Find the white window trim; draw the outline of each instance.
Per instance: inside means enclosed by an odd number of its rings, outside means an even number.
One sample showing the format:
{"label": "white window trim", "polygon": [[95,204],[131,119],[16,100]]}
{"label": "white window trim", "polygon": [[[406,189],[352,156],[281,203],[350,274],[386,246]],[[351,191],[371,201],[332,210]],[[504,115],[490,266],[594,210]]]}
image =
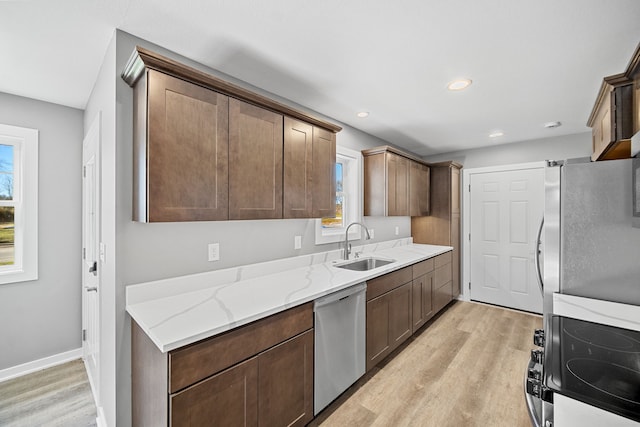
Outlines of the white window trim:
{"label": "white window trim", "polygon": [[0,271],[0,284],[13,283],[38,279],[38,154],[39,134],[38,130],[0,124],[0,136],[4,142],[14,146],[14,172],[16,185],[14,189],[15,211],[15,262],[13,266],[1,266]]}
{"label": "white window trim", "polygon": [[[348,204],[351,207],[345,221],[346,226],[353,221],[361,222],[362,218],[362,156],[361,152],[342,147],[338,145],[336,149],[337,156],[348,158],[352,164],[349,171],[343,169],[343,173],[356,178],[355,187],[356,196],[350,198]],[[327,230],[322,228],[321,219],[315,219],[315,245],[334,243],[344,241],[345,235],[345,227]],[[361,227],[355,226],[349,230],[349,240],[357,240],[361,238]]]}

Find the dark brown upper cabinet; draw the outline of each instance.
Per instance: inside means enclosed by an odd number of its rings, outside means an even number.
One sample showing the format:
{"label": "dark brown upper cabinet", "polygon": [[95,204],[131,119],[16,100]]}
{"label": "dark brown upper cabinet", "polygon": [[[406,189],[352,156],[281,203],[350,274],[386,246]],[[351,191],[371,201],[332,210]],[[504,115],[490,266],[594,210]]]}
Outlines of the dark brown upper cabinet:
{"label": "dark brown upper cabinet", "polygon": [[336,139],[334,133],[285,116],[284,126],[284,218],[312,218],[331,217],[335,216],[335,190]]}
{"label": "dark brown upper cabinet", "polygon": [[146,222],[224,220],[228,218],[228,97],[202,87],[150,69],[136,86],[135,125],[137,132],[134,148],[134,220]]}
{"label": "dark brown upper cabinet", "polygon": [[606,160],[626,158],[630,157],[630,139],[633,134],[633,117],[632,113],[633,83],[622,74],[604,78],[599,94],[588,121],[587,125],[592,128],[592,160]]}
{"label": "dark brown upper cabinet", "polygon": [[283,116],[270,111],[232,98],[229,104],[229,162],[229,219],[271,219],[282,218],[282,169],[283,147]]}
{"label": "dark brown upper cabinet", "polygon": [[362,151],[364,158],[364,216],[395,216],[426,215],[429,211],[429,168],[427,164],[415,156],[388,146],[384,146]]}
{"label": "dark brown upper cabinet", "polygon": [[592,161],[627,158],[633,155],[631,151],[631,137],[640,130],[640,43],[636,49],[626,69],[623,73],[610,76],[604,78],[594,106],[587,123],[592,128],[593,148]]}
{"label": "dark brown upper cabinet", "polygon": [[410,190],[409,205],[409,213],[412,217],[429,215],[430,209],[430,169],[426,164],[410,161],[409,178],[410,182],[409,186]]}
{"label": "dark brown upper cabinet", "polygon": [[[335,215],[335,133],[342,129],[338,126],[236,85],[138,46],[134,51],[122,74],[122,78],[134,89],[134,149],[133,220],[144,222],[181,221],[205,221],[235,219],[267,219],[289,217],[322,217]],[[297,144],[302,135],[287,134],[294,139],[292,152],[284,152],[284,116],[296,122],[295,131],[308,127],[302,149]],[[291,186],[291,192],[283,202],[283,186]],[[302,182],[297,181],[301,175],[305,177]],[[303,164],[296,163],[304,156]]]}

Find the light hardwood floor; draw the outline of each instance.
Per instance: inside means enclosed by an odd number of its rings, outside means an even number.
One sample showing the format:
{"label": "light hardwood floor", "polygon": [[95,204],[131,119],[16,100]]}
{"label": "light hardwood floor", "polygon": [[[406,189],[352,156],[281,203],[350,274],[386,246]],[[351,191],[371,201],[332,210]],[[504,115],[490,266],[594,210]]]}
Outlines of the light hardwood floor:
{"label": "light hardwood floor", "polygon": [[63,426],[68,427],[83,427],[96,425],[96,409],[84,365],[81,360],[77,360],[0,383],[0,426],[7,427]]}
{"label": "light hardwood floor", "polygon": [[356,383],[317,417],[310,425],[323,427],[344,426],[454,426],[529,427],[530,423],[526,409],[523,392],[523,378],[529,357],[534,329],[543,327],[541,317],[487,305],[457,301],[451,304],[446,311],[431,321],[404,345]]}

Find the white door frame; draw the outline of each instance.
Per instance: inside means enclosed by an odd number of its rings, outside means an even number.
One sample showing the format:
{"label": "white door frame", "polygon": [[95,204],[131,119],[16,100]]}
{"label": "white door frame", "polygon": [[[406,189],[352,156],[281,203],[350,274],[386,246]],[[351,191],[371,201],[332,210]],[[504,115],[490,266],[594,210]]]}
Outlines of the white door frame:
{"label": "white door frame", "polygon": [[[95,402],[96,408],[101,409],[100,387],[100,345],[101,323],[100,319],[101,295],[100,290],[102,265],[99,260],[101,236],[100,237],[101,223],[101,138],[101,121],[102,117],[101,112],[98,112],[87,132],[83,141],[83,147],[82,164],[83,170],[85,163],[85,153],[89,144],[95,144],[95,159],[96,169],[95,184],[96,192],[95,196],[96,200],[96,226],[97,230],[96,241],[94,246],[97,264],[97,275],[96,279],[98,291],[95,317],[97,318],[96,333],[97,337],[92,337],[97,342],[97,360],[95,370],[91,371],[87,364],[87,346],[83,336],[82,348],[85,366]],[[86,273],[86,264],[83,253],[81,264],[83,270],[81,274],[82,280],[81,288],[82,296],[82,330],[87,329],[88,318]],[[85,181],[83,176],[82,188],[83,186],[82,215],[82,243],[83,249],[85,244],[85,219],[84,215],[85,193]]]}
{"label": "white door frame", "polygon": [[461,237],[462,245],[463,266],[462,275],[462,292],[459,299],[466,301],[470,301],[469,283],[470,279],[470,246],[469,242],[470,224],[470,197],[469,186],[472,174],[480,174],[493,172],[516,171],[514,170],[545,168],[547,163],[544,161],[505,165],[484,167],[468,169],[463,168],[462,187],[463,200],[462,209],[463,214],[461,219],[463,220]]}

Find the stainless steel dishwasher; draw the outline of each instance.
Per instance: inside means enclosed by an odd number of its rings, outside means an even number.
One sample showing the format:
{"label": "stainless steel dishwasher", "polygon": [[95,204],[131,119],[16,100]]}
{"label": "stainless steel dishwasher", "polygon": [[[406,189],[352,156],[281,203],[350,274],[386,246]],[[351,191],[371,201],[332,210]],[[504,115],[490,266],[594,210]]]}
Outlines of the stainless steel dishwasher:
{"label": "stainless steel dishwasher", "polygon": [[365,326],[366,283],[361,283],[316,300],[314,304],[315,328],[314,373],[314,415],[316,415],[365,373]]}

